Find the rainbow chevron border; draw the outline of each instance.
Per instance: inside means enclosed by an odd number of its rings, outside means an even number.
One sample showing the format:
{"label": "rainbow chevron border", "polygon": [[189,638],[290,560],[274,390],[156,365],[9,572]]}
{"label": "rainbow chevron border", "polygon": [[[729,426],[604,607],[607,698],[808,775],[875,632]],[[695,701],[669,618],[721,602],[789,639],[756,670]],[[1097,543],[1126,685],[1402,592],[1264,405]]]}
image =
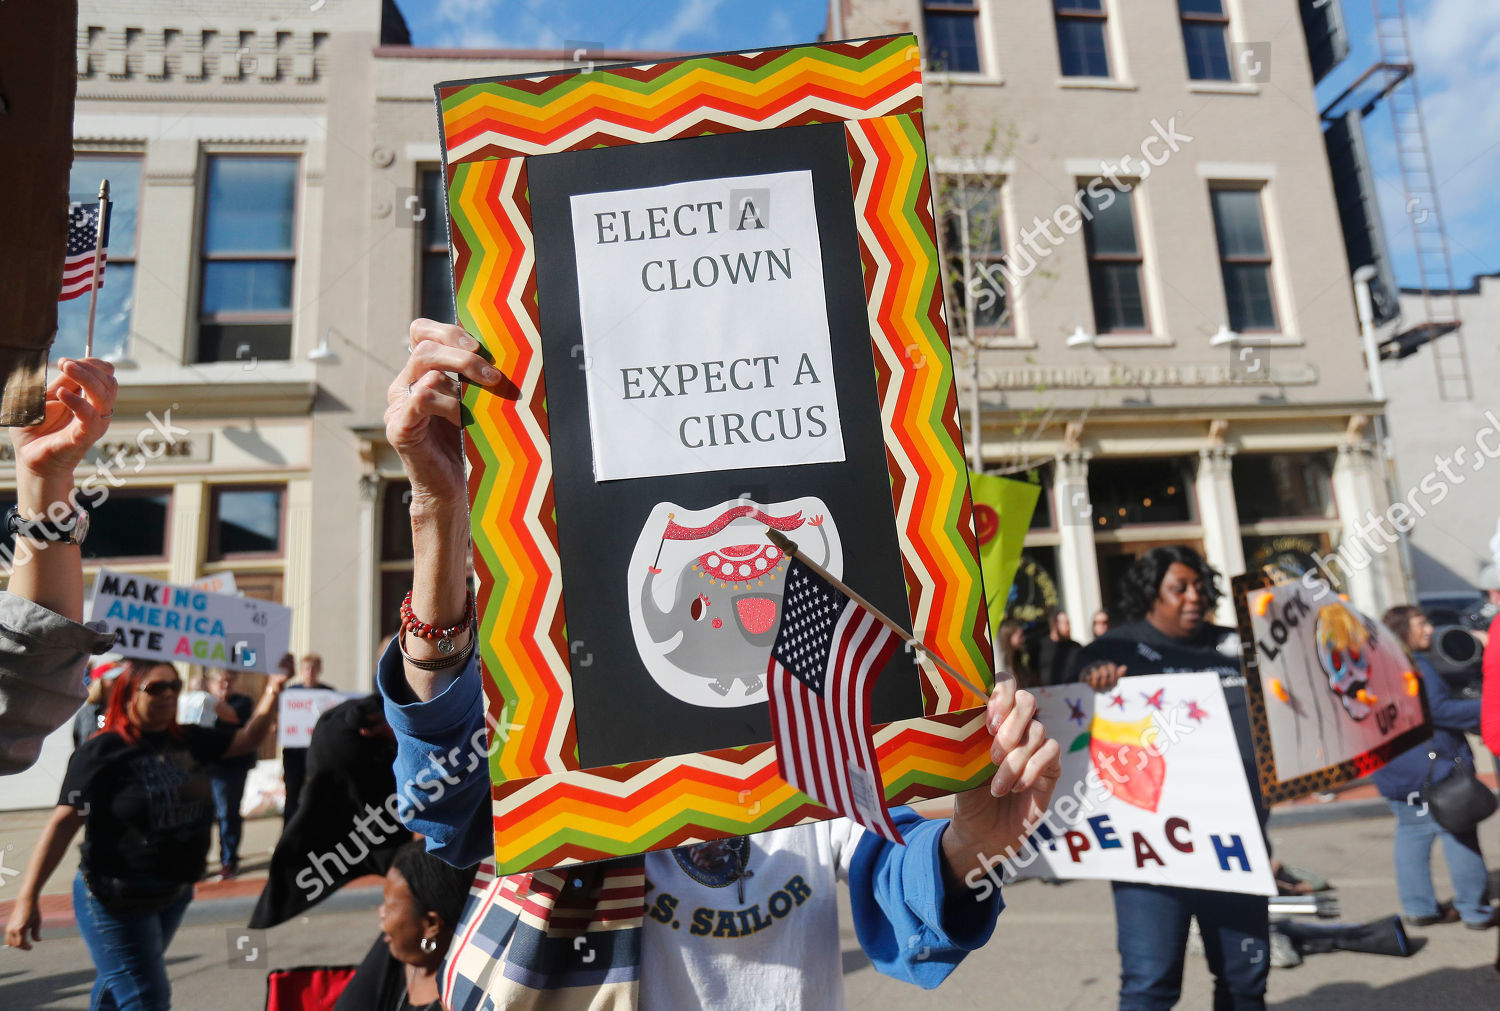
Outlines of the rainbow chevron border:
{"label": "rainbow chevron border", "polygon": [[[518,390],[510,398],[467,387],[466,447],[480,613],[479,645],[493,733],[491,767],[499,874],[639,852],[824,819],[833,815],[780,779],[770,743],[589,770],[579,770],[558,555],[526,163],[526,155],[810,123],[845,122],[892,492],[914,626],[939,656],[980,683],[991,683],[990,647],[939,278],[921,120],[920,72],[915,38],[901,36],[525,78],[438,85],[459,321],[482,342]],[[924,717],[875,728],[877,753],[890,803],[905,803],[978,786],[990,775],[989,742],[980,701],[924,665]]]}

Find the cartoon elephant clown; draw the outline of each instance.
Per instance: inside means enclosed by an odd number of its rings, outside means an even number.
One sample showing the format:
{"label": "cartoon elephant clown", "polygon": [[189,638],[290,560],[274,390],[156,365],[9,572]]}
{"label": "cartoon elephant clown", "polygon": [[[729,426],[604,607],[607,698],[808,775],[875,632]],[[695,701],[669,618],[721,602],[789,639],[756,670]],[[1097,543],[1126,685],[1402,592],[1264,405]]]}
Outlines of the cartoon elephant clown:
{"label": "cartoon elephant clown", "polygon": [[[703,510],[686,510],[671,503],[657,504],[638,536],[628,575],[632,628],[637,649],[654,680],[669,694],[691,704],[716,708],[738,707],[765,700],[763,680],[778,627],[788,558],[765,537],[767,528],[775,529],[794,539],[810,558],[840,576],[843,558],[837,530],[822,500],[809,496],[762,507],[744,500],[731,500]],[[670,587],[670,601],[660,596]]]}

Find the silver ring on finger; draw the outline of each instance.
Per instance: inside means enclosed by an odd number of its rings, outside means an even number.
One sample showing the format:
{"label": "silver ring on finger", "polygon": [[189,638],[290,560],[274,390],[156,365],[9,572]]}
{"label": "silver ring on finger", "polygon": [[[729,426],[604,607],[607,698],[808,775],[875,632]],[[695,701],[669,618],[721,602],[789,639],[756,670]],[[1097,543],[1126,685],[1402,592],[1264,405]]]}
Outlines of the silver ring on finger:
{"label": "silver ring on finger", "polygon": [[409,383],[406,389],[406,397],[409,398],[413,395],[414,383]]}

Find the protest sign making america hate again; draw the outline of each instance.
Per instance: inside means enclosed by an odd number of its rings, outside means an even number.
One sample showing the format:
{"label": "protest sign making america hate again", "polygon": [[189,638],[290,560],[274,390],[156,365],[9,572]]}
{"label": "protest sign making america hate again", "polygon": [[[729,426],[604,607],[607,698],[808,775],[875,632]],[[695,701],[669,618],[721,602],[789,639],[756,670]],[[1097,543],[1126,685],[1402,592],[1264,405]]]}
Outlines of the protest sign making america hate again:
{"label": "protest sign making america hate again", "polygon": [[212,593],[191,586],[175,585],[140,575],[101,569],[96,577],[88,620],[103,622],[114,641],[111,651],[126,657],[229,668],[248,672],[269,673],[287,652],[290,639],[291,608],[254,598]]}
{"label": "protest sign making america hate again", "polygon": [[[492,718],[510,726],[491,761],[499,870],[513,872],[762,831],[832,815],[777,774],[765,678],[782,611],[787,555],[766,537],[775,530],[926,643],[935,655],[977,685],[991,682],[991,650],[936,256],[916,39],[903,36],[445,84],[437,86],[458,318],[516,387],[507,397],[468,386],[466,435],[480,620],[478,646]],[[926,659],[902,650],[874,673],[870,708],[881,790],[890,804],[946,794],[981,784],[990,768],[981,699]]]}

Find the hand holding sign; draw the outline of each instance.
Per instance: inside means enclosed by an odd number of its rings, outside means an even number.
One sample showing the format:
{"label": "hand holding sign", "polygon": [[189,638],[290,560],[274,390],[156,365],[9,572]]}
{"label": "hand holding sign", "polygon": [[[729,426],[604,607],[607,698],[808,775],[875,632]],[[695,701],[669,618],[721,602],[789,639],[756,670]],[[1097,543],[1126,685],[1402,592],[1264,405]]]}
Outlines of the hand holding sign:
{"label": "hand holding sign", "polygon": [[459,434],[462,424],[461,390],[449,372],[499,393],[506,379],[480,355],[480,343],[459,327],[419,318],[409,325],[411,355],[388,389],[385,417],[387,438],[402,460],[412,483],[414,507],[422,496],[436,496],[445,501],[462,501],[465,495],[462,451]]}
{"label": "hand holding sign", "polygon": [[942,840],[943,854],[956,878],[966,879],[980,867],[985,854],[997,854],[1017,846],[1046,811],[1061,772],[1061,747],[1037,718],[1037,698],[1030,691],[1017,691],[1014,679],[999,680],[987,704],[987,724],[993,735],[991,757],[998,768],[988,786],[956,795],[953,819]]}

